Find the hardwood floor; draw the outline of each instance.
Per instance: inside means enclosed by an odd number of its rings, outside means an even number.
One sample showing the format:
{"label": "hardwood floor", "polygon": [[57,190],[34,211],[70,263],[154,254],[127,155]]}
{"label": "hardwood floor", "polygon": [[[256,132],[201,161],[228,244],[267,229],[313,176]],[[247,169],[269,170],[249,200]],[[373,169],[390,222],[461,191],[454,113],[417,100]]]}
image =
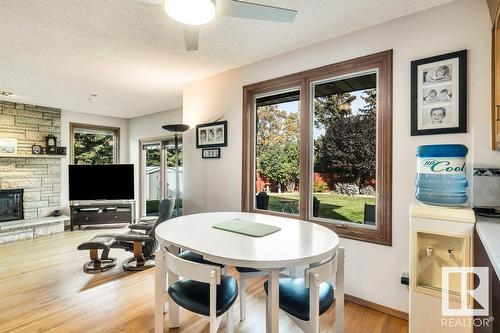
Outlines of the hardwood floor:
{"label": "hardwood floor", "polygon": [[[43,237],[33,240],[21,241],[0,245],[0,332],[153,332],[154,322],[154,268],[141,272],[124,272],[120,263],[131,254],[117,249],[111,250],[111,256],[118,258],[118,264],[112,269],[103,273],[91,275],[82,272],[82,264],[88,260],[88,251],[76,251],[77,245],[99,233],[120,232],[124,229],[88,229]],[[408,322],[346,301],[345,312],[345,333],[391,333],[408,332]],[[262,279],[250,280],[247,298],[247,320],[243,323],[238,323],[239,308],[236,303],[235,312],[236,332],[256,333],[265,331],[265,309]],[[208,332],[208,322],[197,316],[181,310],[181,327],[170,332]],[[323,332],[333,332],[334,312],[333,306],[322,318],[321,324]],[[301,332],[285,314],[280,314],[280,332]],[[225,332],[225,320],[224,319],[219,332]],[[169,331],[165,317],[165,332]]]}

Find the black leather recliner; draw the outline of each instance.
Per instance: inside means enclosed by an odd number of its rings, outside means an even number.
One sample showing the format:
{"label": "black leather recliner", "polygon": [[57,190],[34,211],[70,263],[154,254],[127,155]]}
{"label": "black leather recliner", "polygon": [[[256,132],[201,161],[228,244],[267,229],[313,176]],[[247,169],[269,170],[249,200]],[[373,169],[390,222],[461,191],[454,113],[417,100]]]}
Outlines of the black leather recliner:
{"label": "black leather recliner", "polygon": [[123,234],[115,235],[115,239],[121,247],[123,247],[126,251],[133,252],[134,256],[128,259],[123,262],[123,268],[126,270],[143,270],[154,266],[154,254],[158,246],[158,244],[155,238],[155,230],[157,226],[171,218],[172,216],[175,203],[175,198],[166,198],[159,203],[159,218],[155,221],[141,222],[134,224],[130,224],[129,227],[131,230]]}

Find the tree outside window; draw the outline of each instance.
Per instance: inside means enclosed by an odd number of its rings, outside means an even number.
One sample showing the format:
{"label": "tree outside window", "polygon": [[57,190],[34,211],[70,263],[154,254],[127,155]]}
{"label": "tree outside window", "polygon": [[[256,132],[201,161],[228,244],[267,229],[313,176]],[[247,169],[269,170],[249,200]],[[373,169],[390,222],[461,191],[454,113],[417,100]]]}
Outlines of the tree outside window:
{"label": "tree outside window", "polygon": [[70,124],[72,141],[72,152],[73,164],[88,165],[101,165],[118,163],[118,155],[119,129],[115,128],[103,128],[91,125],[86,125]]}

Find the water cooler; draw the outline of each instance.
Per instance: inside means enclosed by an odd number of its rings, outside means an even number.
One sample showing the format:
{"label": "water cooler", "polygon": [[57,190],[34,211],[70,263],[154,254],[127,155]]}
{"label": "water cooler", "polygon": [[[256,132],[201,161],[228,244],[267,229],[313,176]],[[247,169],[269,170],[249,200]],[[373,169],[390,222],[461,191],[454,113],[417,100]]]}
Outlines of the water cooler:
{"label": "water cooler", "polygon": [[[473,317],[448,317],[442,315],[442,267],[468,267],[473,266],[472,257],[472,246],[475,218],[473,210],[469,208],[452,208],[411,204],[410,211],[410,297],[409,322],[410,333],[472,333],[472,325],[449,326],[456,322],[467,323]],[[461,278],[459,274],[450,274],[448,279],[449,287],[449,307],[455,309],[460,308],[460,302]],[[473,282],[469,277],[466,282],[470,290]],[[466,302],[472,302],[471,298]]]}

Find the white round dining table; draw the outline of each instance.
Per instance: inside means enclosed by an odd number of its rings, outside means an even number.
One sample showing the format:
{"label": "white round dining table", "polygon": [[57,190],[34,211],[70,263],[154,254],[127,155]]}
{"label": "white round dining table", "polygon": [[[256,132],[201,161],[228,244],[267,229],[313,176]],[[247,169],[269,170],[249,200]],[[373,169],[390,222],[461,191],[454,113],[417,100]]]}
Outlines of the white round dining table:
{"label": "white round dining table", "polygon": [[[263,214],[236,212],[215,212],[182,216],[167,221],[159,225],[156,229],[156,239],[159,243],[161,252],[173,247],[193,251],[203,256],[206,260],[230,266],[249,267],[269,272],[269,284],[266,311],[266,332],[279,333],[279,272],[286,268],[309,265],[327,260],[334,256],[339,245],[339,239],[336,233],[327,228],[320,225],[300,220]],[[228,221],[233,219],[237,219],[276,226],[282,230],[262,237],[254,237],[214,228],[215,224]],[[156,258],[156,309],[155,318],[157,330],[163,325],[163,309],[165,301],[164,295],[166,280],[166,267],[158,262],[163,258]],[[179,310],[175,304],[169,303],[169,327],[178,327]],[[169,275],[169,284],[174,282]]]}

